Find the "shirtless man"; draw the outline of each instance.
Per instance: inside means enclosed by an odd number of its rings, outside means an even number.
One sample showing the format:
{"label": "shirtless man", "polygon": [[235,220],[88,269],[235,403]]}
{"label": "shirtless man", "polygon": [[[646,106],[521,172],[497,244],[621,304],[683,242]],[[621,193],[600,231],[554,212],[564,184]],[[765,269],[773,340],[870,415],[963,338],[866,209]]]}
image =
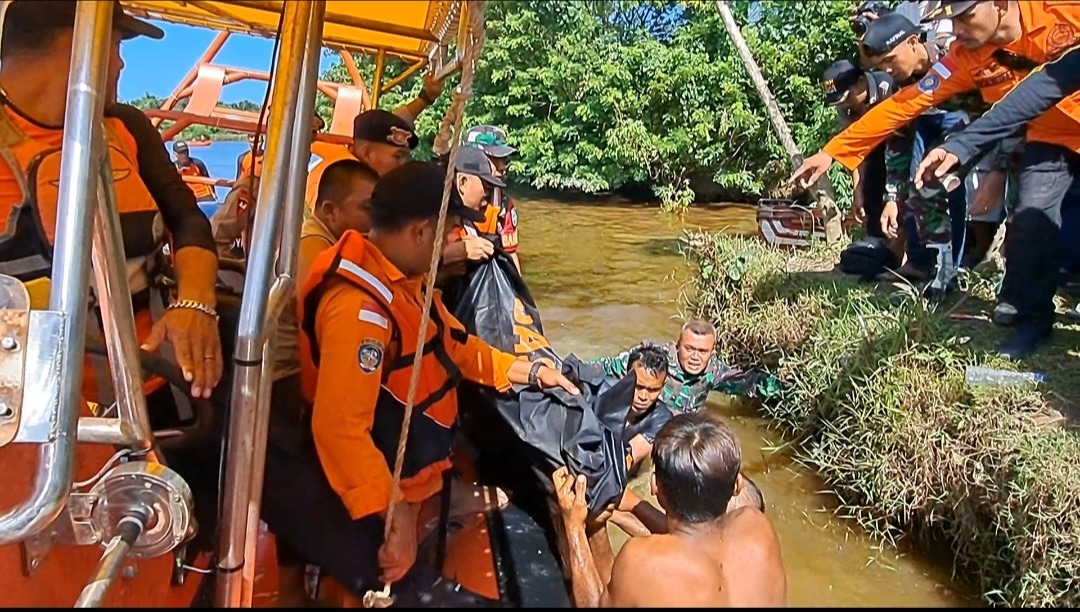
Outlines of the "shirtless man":
{"label": "shirtless man", "polygon": [[667,515],[667,534],[629,540],[616,557],[609,582],[605,585],[595,563],[586,534],[585,478],[571,478],[564,469],[556,473],[557,492],[568,544],[574,599],[577,607],[777,607],[786,606],[786,579],[778,539],[768,519],[754,507],[742,507],[727,513],[728,504],[736,493],[741,457],[735,436],[716,415],[706,411],[677,415],[658,433],[652,453],[655,470],[652,487]]}

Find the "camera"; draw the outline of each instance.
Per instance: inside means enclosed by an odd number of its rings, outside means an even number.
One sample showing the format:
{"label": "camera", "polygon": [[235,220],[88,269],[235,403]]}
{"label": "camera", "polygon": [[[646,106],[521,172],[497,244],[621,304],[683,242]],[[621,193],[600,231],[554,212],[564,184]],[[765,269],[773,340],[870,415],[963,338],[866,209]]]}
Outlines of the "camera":
{"label": "camera", "polygon": [[860,4],[856,10],[855,18],[850,25],[855,34],[860,38],[865,34],[872,21],[866,15],[867,12],[879,17],[892,11],[883,2],[871,0]]}

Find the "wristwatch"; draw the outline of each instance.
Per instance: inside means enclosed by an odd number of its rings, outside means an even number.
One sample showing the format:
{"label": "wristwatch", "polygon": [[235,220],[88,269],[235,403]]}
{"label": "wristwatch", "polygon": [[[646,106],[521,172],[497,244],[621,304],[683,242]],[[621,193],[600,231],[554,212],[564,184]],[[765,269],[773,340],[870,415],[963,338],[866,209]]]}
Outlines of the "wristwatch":
{"label": "wristwatch", "polygon": [[537,361],[532,364],[529,372],[528,379],[529,385],[535,387],[539,388],[540,386],[538,378],[538,374],[540,369],[544,365],[541,361]]}

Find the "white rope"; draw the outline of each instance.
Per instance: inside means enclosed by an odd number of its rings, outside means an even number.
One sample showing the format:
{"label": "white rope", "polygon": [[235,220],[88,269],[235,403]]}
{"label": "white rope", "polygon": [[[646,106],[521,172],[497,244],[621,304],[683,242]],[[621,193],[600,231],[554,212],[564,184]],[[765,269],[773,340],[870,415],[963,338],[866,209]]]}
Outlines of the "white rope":
{"label": "white rope", "polygon": [[[454,90],[452,102],[443,119],[433,147],[437,153],[450,149],[443,194],[435,233],[436,239],[431,255],[425,286],[424,304],[416,346],[421,348],[425,343],[435,291],[434,284],[440,259],[448,207],[454,183],[454,171],[463,124],[466,104],[471,97],[473,80],[477,63],[486,39],[484,20],[487,0],[467,0],[467,12],[469,37],[462,56],[462,73],[460,85]],[[423,351],[417,349],[412,366],[410,383],[394,467],[390,501],[387,509],[384,536],[384,543],[390,534],[394,508],[399,503],[401,475],[414,405],[420,379]],[[378,608],[387,607],[393,603],[388,582],[380,592],[368,591],[362,600],[366,608]]]}

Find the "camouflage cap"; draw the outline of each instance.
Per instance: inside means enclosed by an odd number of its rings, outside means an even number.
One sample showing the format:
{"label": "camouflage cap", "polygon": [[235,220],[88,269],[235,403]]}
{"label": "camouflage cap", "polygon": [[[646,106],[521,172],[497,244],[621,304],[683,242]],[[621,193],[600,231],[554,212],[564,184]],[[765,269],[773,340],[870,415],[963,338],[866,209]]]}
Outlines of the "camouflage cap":
{"label": "camouflage cap", "polygon": [[470,147],[479,149],[491,158],[505,158],[514,154],[518,151],[507,144],[505,131],[500,128],[489,125],[474,126],[466,131],[463,137],[462,144]]}

